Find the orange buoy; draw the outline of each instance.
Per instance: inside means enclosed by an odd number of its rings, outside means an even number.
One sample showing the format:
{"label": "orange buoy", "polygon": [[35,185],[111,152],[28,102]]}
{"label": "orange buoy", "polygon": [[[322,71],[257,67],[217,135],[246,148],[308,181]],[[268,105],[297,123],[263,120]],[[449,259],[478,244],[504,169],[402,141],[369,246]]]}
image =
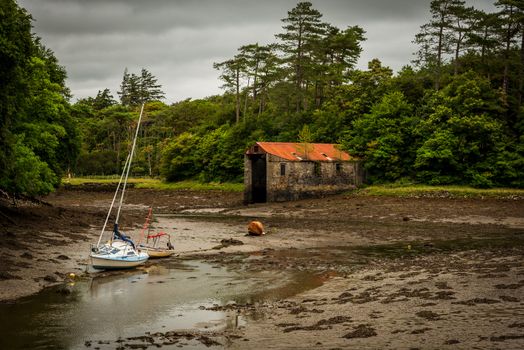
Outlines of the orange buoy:
{"label": "orange buoy", "polygon": [[265,235],[264,228],[262,223],[258,221],[253,221],[249,223],[248,228],[248,234],[251,235],[259,236],[261,235]]}

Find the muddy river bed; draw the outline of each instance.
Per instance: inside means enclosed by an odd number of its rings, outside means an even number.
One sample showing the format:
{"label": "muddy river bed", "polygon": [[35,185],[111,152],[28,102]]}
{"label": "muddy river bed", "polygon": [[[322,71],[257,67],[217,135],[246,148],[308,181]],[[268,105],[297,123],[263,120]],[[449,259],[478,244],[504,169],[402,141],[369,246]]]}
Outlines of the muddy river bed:
{"label": "muddy river bed", "polygon": [[216,341],[206,338],[206,334],[233,332],[242,327],[251,320],[249,313],[240,314],[236,310],[237,305],[253,308],[255,304],[273,302],[319,286],[323,283],[318,276],[306,272],[262,271],[255,273],[245,273],[200,261],[189,260],[164,262],[160,264],[153,264],[130,271],[71,278],[56,286],[48,288],[41,292],[21,299],[15,303],[0,304],[0,325],[4,333],[12,335],[0,338],[0,349],[83,349],[87,348],[112,349],[120,346],[141,348],[147,346],[180,345],[196,349],[206,348],[210,344],[219,345]]}
{"label": "muddy river bed", "polygon": [[[524,200],[519,198],[495,199],[452,199],[443,194],[438,198],[402,198],[343,195],[295,202],[242,206],[240,193],[130,190],[121,227],[127,234],[137,237],[151,204],[155,209],[154,229],[171,233],[177,255],[165,260],[149,261],[144,267],[128,272],[96,272],[85,268],[90,243],[95,242],[112,196],[111,190],[63,190],[43,199],[46,204],[20,203],[18,208],[2,207],[0,254],[0,349],[48,348],[59,349],[208,349],[305,349],[387,348],[399,349],[524,349]],[[260,237],[245,236],[247,223],[256,218],[265,224],[267,235]]]}

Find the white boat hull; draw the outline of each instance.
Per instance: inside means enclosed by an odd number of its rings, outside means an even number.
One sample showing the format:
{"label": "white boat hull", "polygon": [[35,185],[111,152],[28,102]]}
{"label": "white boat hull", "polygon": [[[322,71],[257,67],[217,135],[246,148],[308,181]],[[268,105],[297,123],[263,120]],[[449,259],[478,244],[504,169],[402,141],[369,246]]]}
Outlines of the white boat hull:
{"label": "white boat hull", "polygon": [[92,254],[90,258],[92,267],[96,269],[120,269],[133,268],[140,265],[144,264],[148,260],[149,256],[147,254],[143,254],[146,256],[139,259],[131,260],[123,258],[121,259],[117,259],[104,257],[93,255]]}
{"label": "white boat hull", "polygon": [[144,264],[150,256],[145,252],[134,249],[127,243],[120,241],[112,241],[114,242],[102,245],[97,248],[92,250],[90,256],[90,263],[93,268],[98,269],[123,269],[132,268]]}

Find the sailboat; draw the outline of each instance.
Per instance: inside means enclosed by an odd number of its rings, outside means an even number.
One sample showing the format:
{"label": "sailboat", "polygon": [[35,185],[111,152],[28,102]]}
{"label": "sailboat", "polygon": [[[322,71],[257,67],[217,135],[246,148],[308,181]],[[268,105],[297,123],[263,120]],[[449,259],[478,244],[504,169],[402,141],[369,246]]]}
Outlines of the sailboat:
{"label": "sailboat", "polygon": [[[146,251],[141,251],[129,237],[119,230],[119,220],[127,183],[135,148],[145,104],[142,104],[139,118],[135,133],[131,150],[127,158],[118,184],[107,215],[96,245],[92,245],[89,257],[91,266],[96,269],[119,269],[132,268],[143,264],[148,260],[149,256]],[[106,243],[101,243],[110,217],[120,191],[120,197],[117,212],[112,233],[109,239]]]}
{"label": "sailboat", "polygon": [[152,233],[151,230],[152,225],[151,223],[153,220],[152,207],[150,207],[145,223],[142,230],[141,236],[141,240],[145,238],[146,241],[145,244],[139,244],[139,248],[146,250],[150,258],[162,258],[171,256],[175,253],[173,245],[171,243],[171,238],[169,234],[164,232]]}

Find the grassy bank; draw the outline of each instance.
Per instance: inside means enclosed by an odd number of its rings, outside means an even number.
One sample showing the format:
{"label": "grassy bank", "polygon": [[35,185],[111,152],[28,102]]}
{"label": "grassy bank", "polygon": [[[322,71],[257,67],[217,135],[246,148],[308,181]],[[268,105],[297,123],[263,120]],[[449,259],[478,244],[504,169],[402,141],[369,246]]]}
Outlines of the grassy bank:
{"label": "grassy bank", "polygon": [[[158,179],[144,178],[129,178],[128,183],[134,184],[134,188],[140,188],[164,190],[186,190],[205,191],[214,190],[235,192],[239,192],[243,191],[243,184],[239,183],[202,183],[195,181],[185,181],[169,183],[165,183]],[[81,186],[87,184],[105,184],[118,183],[120,177],[113,177],[109,176],[107,177],[88,177],[66,178],[62,179],[62,184],[66,184],[72,186]]]}
{"label": "grassy bank", "polygon": [[[386,196],[407,197],[460,198],[495,198],[524,199],[524,189],[499,188],[491,189],[480,189],[464,186],[440,186],[418,185],[382,184],[384,185],[373,185],[360,188],[352,192],[352,194],[362,196]],[[202,183],[195,181],[184,181],[169,183],[163,182],[159,179],[143,178],[129,178],[128,182],[133,183],[135,188],[140,188],[164,190],[186,190],[205,191],[214,190],[236,192],[241,192],[245,189],[243,183]],[[73,186],[81,186],[85,184],[106,184],[117,183],[120,177],[112,176],[89,177],[64,178],[61,183]]]}
{"label": "grassy bank", "polygon": [[384,185],[372,185],[356,190],[357,195],[386,196],[409,197],[423,197],[446,198],[497,198],[520,199],[524,199],[524,189],[503,188],[485,189],[481,189],[464,186],[440,186],[418,185],[406,185],[386,184]]}

